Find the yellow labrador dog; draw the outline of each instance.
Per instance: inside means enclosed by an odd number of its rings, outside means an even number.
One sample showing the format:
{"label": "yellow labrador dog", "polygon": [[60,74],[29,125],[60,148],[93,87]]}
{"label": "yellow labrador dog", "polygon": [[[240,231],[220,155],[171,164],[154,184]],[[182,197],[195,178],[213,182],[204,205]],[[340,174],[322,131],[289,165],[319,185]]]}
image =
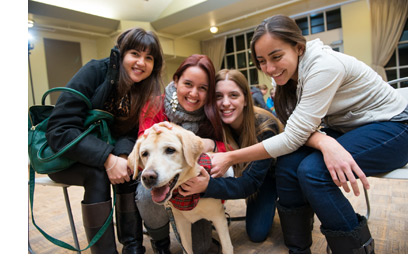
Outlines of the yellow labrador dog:
{"label": "yellow labrador dog", "polygon": [[199,165],[197,161],[203,150],[203,144],[200,138],[190,131],[184,129],[178,125],[172,124],[171,130],[164,126],[160,126],[160,133],[151,130],[146,137],[142,136],[138,139],[133,150],[128,158],[128,165],[134,172],[133,180],[137,178],[138,172],[138,167],[142,167],[141,181],[145,188],[151,189],[152,198],[155,203],[164,205],[166,203],[170,204],[183,247],[188,254],[193,254],[192,247],[191,224],[203,218],[212,221],[218,233],[223,253],[233,253],[233,247],[231,241],[227,222],[222,202],[218,199],[208,198],[201,198],[192,210],[182,211],[176,208],[169,201],[173,195],[173,191],[180,185],[189,179],[198,175],[200,170]]}

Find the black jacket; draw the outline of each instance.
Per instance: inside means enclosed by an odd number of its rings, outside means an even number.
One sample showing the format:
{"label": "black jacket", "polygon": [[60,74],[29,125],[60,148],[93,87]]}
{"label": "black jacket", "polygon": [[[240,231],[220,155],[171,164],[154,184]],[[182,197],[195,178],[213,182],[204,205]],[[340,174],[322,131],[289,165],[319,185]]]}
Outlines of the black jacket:
{"label": "black jacket", "polygon": [[[110,58],[98,60],[92,60],[82,67],[66,85],[68,87],[79,91],[89,98],[94,109],[102,109],[105,102],[108,98],[110,94],[116,90],[116,83],[118,79],[120,56],[119,52],[117,48],[112,48]],[[77,96],[63,92],[58,99],[54,109],[49,120],[46,136],[50,146],[54,151],[58,151],[85,130],[83,126],[87,111],[86,104]],[[86,136],[83,140],[66,152],[64,156],[68,157],[81,163],[94,167],[103,168],[104,163],[110,153],[117,155],[124,154],[128,155],[132,150],[137,138],[138,125],[134,125],[131,131],[124,136],[116,137],[116,145],[112,146],[92,135]]]}

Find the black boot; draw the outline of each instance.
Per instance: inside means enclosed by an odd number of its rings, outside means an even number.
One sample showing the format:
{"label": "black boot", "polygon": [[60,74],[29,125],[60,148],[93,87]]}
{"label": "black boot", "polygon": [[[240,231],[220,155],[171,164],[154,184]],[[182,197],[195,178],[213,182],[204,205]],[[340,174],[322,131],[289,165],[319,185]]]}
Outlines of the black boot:
{"label": "black boot", "polygon": [[192,245],[193,253],[196,254],[204,254],[208,253],[209,249],[211,248],[212,242],[212,223],[206,219],[202,219],[192,224],[191,228],[192,238]]}
{"label": "black boot", "polygon": [[312,234],[314,219],[314,213],[310,205],[306,205],[301,207],[293,208],[288,208],[281,206],[277,201],[277,207],[279,215],[285,244],[288,248],[290,254],[310,254],[311,252],[310,248],[312,244]]}
{"label": "black boot", "polygon": [[[82,203],[82,213],[83,223],[88,242],[89,243],[95,235],[96,235],[107,219],[112,209],[112,204],[110,199],[109,201],[97,203],[90,204],[86,204]],[[90,249],[92,254],[117,254],[113,223],[111,222],[105,232],[100,238]]]}
{"label": "black boot", "polygon": [[325,236],[328,244],[333,254],[374,254],[374,241],[372,238],[368,227],[366,218],[358,214],[356,214],[359,222],[358,226],[353,230],[348,232],[342,231],[335,231],[324,229],[321,225],[321,231]]}
{"label": "black boot", "polygon": [[142,219],[140,215],[136,206],[135,199],[135,192],[130,192],[132,193],[118,194],[117,193],[116,213],[116,218],[117,234],[119,242],[123,245],[122,254],[144,254],[146,250],[143,245],[143,228]]}
{"label": "black boot", "polygon": [[145,227],[147,231],[151,238],[151,242],[152,248],[155,254],[171,254],[170,247],[170,236],[169,223],[167,223],[167,224],[157,229],[152,229],[145,225]]}

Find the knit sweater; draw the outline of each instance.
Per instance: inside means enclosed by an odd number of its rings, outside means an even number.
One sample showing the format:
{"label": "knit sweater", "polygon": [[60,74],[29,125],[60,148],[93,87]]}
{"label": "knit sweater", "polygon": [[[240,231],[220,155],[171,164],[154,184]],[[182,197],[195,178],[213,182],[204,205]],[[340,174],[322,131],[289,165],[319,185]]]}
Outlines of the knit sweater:
{"label": "knit sweater", "polygon": [[271,157],[276,157],[293,152],[305,144],[311,134],[317,130],[323,120],[326,126],[342,132],[346,132],[365,124],[377,121],[387,121],[404,111],[407,106],[407,101],[368,66],[355,58],[332,50],[329,46],[324,46],[320,39],[307,42],[305,54],[300,57],[298,67],[297,106],[288,120],[284,132],[262,142],[264,147]]}

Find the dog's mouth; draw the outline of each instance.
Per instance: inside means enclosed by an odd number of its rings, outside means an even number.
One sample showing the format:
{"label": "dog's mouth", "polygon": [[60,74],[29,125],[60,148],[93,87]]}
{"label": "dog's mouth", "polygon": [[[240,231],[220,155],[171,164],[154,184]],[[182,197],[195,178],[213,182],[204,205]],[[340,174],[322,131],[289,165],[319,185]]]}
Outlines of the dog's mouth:
{"label": "dog's mouth", "polygon": [[151,191],[152,199],[155,203],[159,204],[163,204],[172,194],[172,191],[178,180],[179,176],[179,174],[177,174],[172,180],[165,185],[160,187],[153,187]]}

